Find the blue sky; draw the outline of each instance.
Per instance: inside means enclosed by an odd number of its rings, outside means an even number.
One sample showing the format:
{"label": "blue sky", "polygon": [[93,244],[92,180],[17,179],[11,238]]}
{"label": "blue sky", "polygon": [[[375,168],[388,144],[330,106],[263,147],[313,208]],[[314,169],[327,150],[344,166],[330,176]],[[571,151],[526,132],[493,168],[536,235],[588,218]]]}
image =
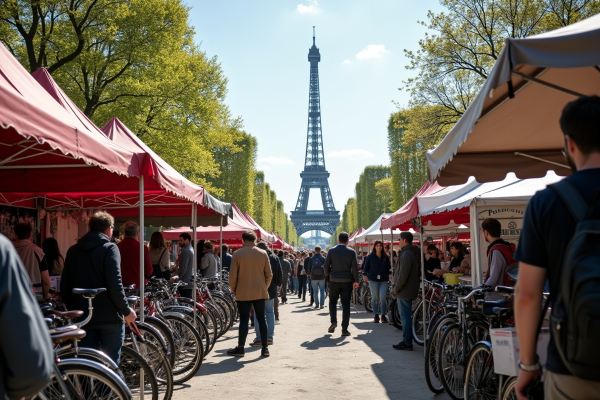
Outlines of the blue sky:
{"label": "blue sky", "polygon": [[[365,165],[389,165],[386,130],[389,115],[397,109],[392,100],[406,105],[408,98],[407,93],[397,89],[415,73],[404,68],[408,64],[403,49],[415,50],[427,30],[416,22],[426,20],[428,10],[441,11],[438,0],[373,0],[369,1],[347,0],[342,1],[310,0],[216,1],[197,0],[189,2],[192,23],[196,31],[196,41],[209,56],[217,56],[229,81],[227,102],[233,115],[243,117],[245,130],[258,138],[258,167],[265,172],[266,178],[284,204],[286,213],[294,209],[300,187],[306,143],[309,74],[308,51],[312,43],[312,26],[316,25],[316,43],[322,53],[319,65],[323,136],[326,166],[330,174],[330,186],[336,208],[341,212],[348,198],[353,196],[355,184]],[[312,191],[308,208],[321,209],[320,195]]]}

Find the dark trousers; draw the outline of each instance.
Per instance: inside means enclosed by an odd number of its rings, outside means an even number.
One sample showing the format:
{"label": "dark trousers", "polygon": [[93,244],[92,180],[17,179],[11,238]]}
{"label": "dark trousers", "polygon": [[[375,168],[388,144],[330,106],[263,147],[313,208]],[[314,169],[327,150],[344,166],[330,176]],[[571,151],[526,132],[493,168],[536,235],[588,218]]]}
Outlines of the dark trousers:
{"label": "dark trousers", "polygon": [[304,299],[302,300],[306,300],[307,282],[307,276],[305,275],[299,275],[298,278],[299,286],[298,293],[298,297]]}
{"label": "dark trousers", "polygon": [[312,305],[314,302],[314,295],[312,285],[312,280],[310,279],[308,279],[308,288],[310,295],[310,304]]}
{"label": "dark trousers", "polygon": [[330,282],[329,294],[330,298],[329,305],[331,321],[332,324],[337,324],[337,305],[338,299],[340,296],[343,310],[342,329],[345,330],[349,327],[350,313],[350,303],[352,295],[352,282]]}
{"label": "dark trousers", "polygon": [[250,311],[253,306],[254,312],[259,325],[260,336],[263,341],[263,347],[267,347],[268,330],[265,315],[265,302],[264,298],[259,300],[245,301],[237,301],[240,321],[239,322],[239,334],[238,345],[242,347],[245,345],[249,329],[248,325],[250,317]]}
{"label": "dark trousers", "polygon": [[86,326],[86,335],[79,343],[79,347],[96,349],[103,352],[117,364],[120,362],[121,348],[123,345],[125,334],[125,327],[124,323],[120,322],[121,323],[90,325]]}
{"label": "dark trousers", "polygon": [[287,301],[287,294],[288,284],[288,280],[285,280],[282,284],[281,291],[281,295],[282,303],[286,303]]}
{"label": "dark trousers", "polygon": [[192,295],[193,289],[184,289],[180,288],[178,289],[180,296],[187,298],[192,298]]}

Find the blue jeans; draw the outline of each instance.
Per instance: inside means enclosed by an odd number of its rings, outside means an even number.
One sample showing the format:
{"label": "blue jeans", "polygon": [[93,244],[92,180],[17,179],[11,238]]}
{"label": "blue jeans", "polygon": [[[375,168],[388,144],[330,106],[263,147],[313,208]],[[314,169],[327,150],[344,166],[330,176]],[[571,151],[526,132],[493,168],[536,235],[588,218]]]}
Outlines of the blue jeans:
{"label": "blue jeans", "polygon": [[119,364],[121,352],[121,348],[123,345],[125,334],[125,327],[124,323],[113,323],[115,324],[89,325],[85,326],[86,335],[79,343],[79,347],[83,347],[95,349],[103,352],[116,363]]}
{"label": "blue jeans", "polygon": [[297,290],[298,286],[298,279],[296,278],[291,278],[290,276],[290,289],[292,292],[296,290]]}
{"label": "blue jeans", "polygon": [[[274,306],[274,298],[269,300],[265,300],[265,318],[267,323],[268,335],[268,340],[273,340],[274,336],[275,323]],[[255,324],[256,337],[255,341],[262,341],[262,340],[256,315],[254,316]]]}
{"label": "blue jeans", "polygon": [[[368,282],[372,298],[372,306],[374,314],[383,316],[387,314],[387,308],[386,299],[388,287],[388,282],[377,282],[369,280]],[[381,301],[381,313],[379,304]]]}
{"label": "blue jeans", "polygon": [[325,281],[326,280],[323,279],[319,280],[311,280],[311,284],[313,292],[315,305],[319,305],[323,306],[324,305],[325,295]]}
{"label": "blue jeans", "polygon": [[401,317],[403,337],[403,342],[408,345],[412,345],[412,305],[413,299],[398,298],[397,300],[399,304]]}

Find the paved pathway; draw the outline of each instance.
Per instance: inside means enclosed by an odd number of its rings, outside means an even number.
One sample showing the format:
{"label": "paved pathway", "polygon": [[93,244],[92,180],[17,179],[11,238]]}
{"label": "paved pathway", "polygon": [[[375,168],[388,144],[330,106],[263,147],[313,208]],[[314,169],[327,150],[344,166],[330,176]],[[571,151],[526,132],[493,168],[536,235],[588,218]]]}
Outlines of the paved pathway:
{"label": "paved pathway", "polygon": [[[340,325],[334,334],[327,333],[329,322],[328,305],[322,310],[315,310],[308,307],[308,302],[302,302],[292,295],[287,305],[280,305],[280,324],[276,326],[274,344],[269,347],[271,358],[260,358],[260,348],[246,348],[246,356],[241,358],[226,356],[225,351],[237,344],[237,324],[219,340],[211,353],[205,360],[197,376],[182,386],[177,386],[172,400],[219,399],[310,399],[387,398],[416,400],[423,399],[449,399],[445,393],[435,396],[426,386],[423,369],[424,363],[423,348],[417,345],[412,352],[394,350],[391,345],[401,340],[401,332],[392,325],[372,323],[372,314],[352,310],[350,328],[352,337],[342,337]],[[254,333],[251,329],[248,342],[254,339]],[[338,321],[341,321],[341,307],[338,307]]]}

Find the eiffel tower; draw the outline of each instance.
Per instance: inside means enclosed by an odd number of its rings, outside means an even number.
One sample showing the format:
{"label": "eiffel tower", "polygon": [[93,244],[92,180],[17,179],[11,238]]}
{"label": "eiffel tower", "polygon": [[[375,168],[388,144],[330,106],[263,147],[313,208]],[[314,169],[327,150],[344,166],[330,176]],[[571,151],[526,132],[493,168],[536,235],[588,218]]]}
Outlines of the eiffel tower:
{"label": "eiffel tower", "polygon": [[[291,212],[291,219],[299,236],[308,231],[319,230],[330,234],[334,234],[340,220],[339,211],[336,211],[331,194],[328,181],[329,175],[325,167],[321,125],[320,96],[319,87],[318,64],[320,60],[320,53],[315,43],[315,35],[313,26],[313,46],[309,49],[308,60],[310,64],[310,79],[309,98],[307,142],[304,171],[300,174],[302,181],[300,190],[295,210]],[[320,188],[323,210],[307,210],[311,188]]]}

